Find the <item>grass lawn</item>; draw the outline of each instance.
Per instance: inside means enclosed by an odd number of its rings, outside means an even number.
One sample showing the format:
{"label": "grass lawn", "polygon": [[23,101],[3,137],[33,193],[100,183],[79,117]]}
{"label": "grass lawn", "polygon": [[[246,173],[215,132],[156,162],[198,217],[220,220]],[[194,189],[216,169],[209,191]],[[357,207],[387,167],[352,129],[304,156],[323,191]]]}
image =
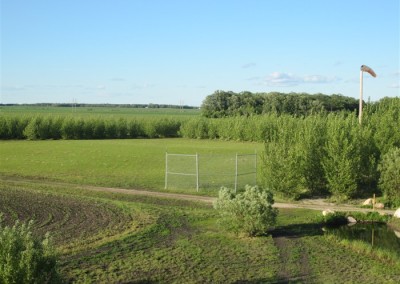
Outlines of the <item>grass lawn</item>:
{"label": "grass lawn", "polygon": [[39,179],[46,179],[71,183],[117,187],[163,190],[165,179],[165,153],[200,154],[228,154],[261,152],[264,146],[260,143],[202,140],[178,139],[97,140],[17,141],[0,141],[0,175],[7,176],[18,176]]}

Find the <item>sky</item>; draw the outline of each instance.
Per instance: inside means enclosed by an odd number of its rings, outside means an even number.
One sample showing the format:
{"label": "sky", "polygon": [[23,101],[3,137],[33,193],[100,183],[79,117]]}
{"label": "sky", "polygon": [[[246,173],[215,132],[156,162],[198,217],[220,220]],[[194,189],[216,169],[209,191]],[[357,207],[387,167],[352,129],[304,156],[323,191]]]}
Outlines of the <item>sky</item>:
{"label": "sky", "polygon": [[205,98],[218,90],[241,92],[297,92],[335,94],[358,98],[360,86],[360,65],[371,66],[377,75],[375,79],[366,72],[363,76],[364,98],[376,101],[384,97],[398,97],[400,93],[400,1],[396,0],[245,0],[90,0],[1,0],[1,44],[0,73],[1,103],[67,103],[166,104],[200,106]]}

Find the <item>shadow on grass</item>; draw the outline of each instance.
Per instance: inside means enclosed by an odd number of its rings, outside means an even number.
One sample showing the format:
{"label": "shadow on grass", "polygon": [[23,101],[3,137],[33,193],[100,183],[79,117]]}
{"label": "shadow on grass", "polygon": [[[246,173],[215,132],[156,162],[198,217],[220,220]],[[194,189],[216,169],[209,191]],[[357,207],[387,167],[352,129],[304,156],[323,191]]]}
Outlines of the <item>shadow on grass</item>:
{"label": "shadow on grass", "polygon": [[274,238],[281,237],[294,238],[298,238],[302,237],[311,236],[323,235],[322,227],[320,224],[314,223],[309,223],[307,224],[294,224],[283,226],[281,226],[277,227],[269,232],[272,236]]}

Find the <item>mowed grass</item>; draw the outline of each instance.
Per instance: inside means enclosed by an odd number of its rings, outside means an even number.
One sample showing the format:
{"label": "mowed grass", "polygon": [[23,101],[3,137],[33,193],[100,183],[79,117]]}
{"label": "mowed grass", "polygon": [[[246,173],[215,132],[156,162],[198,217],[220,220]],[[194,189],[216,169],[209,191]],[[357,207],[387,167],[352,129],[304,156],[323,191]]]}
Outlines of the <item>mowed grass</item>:
{"label": "mowed grass", "polygon": [[[0,202],[0,211],[5,211],[5,219],[10,223],[18,217],[35,216],[38,224],[38,232],[48,230],[57,237],[57,248],[60,254],[60,271],[66,282],[121,283],[303,283],[398,283],[400,279],[398,262],[381,260],[371,253],[366,254],[327,238],[314,221],[319,212],[302,209],[280,209],[277,227],[265,236],[254,238],[243,238],[227,231],[219,225],[217,214],[211,205],[187,201],[93,191],[78,186],[56,185],[41,185],[35,182],[23,181],[0,181],[0,193],[2,198],[8,198],[14,202],[5,202],[6,208]],[[46,212],[57,217],[49,221],[47,214],[37,214],[42,209],[39,204],[46,204]],[[81,226],[82,219],[87,224],[96,223],[96,230],[91,226]]]}
{"label": "mowed grass", "polygon": [[177,138],[177,139],[98,140],[16,141],[0,141],[0,175],[5,176],[24,177],[89,185],[116,187],[144,189],[163,190],[165,183],[165,153],[198,154],[230,154],[233,158],[236,153],[262,153],[263,145],[259,143],[241,143],[229,141],[193,140]]}

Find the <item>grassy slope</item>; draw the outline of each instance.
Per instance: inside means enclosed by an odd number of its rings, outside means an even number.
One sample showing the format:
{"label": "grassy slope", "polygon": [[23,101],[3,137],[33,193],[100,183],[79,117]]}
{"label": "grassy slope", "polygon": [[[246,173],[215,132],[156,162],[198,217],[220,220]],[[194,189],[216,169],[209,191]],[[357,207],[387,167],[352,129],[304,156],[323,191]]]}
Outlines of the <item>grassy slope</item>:
{"label": "grassy slope", "polygon": [[261,153],[262,144],[256,143],[243,143],[223,141],[176,139],[153,139],[145,140],[87,140],[31,141],[0,141],[0,175],[9,175],[48,179],[74,183],[131,188],[146,188],[160,190],[164,188],[165,161],[165,152],[194,154],[199,153],[229,154],[242,153],[252,153],[256,150]]}
{"label": "grassy slope", "polygon": [[[49,211],[56,216],[58,211],[64,218],[56,218],[54,222],[40,222],[42,231],[48,228],[58,235],[58,247],[61,253],[61,272],[69,280],[79,281],[90,280],[96,282],[141,282],[139,281],[178,283],[201,283],[205,282],[230,283],[241,281],[260,282],[292,281],[326,283],[395,283],[400,281],[400,264],[392,261],[382,261],[373,254],[366,254],[344,246],[325,237],[320,229],[314,223],[316,212],[303,209],[292,210],[288,209],[280,211],[276,230],[272,231],[272,235],[256,238],[242,238],[228,232],[219,226],[216,214],[210,206],[192,202],[86,191],[77,187],[53,186],[43,186],[35,184],[1,181],[0,186],[0,193],[3,197],[12,196],[17,192],[19,197],[14,203],[7,202],[6,218],[9,222],[23,210],[25,216],[38,211],[39,205],[45,202]],[[83,227],[78,235],[72,225],[55,227],[54,223],[78,223],[82,218],[97,222],[98,230]],[[62,211],[58,203],[65,204],[86,204],[89,209],[77,218],[68,210]],[[45,215],[35,214],[38,218],[47,219]],[[0,204],[0,211],[4,210],[4,205]],[[112,223],[102,222],[104,218]],[[51,203],[46,201],[52,199],[56,202]],[[92,234],[84,234],[87,229]],[[20,205],[30,203],[29,207]],[[103,208],[103,212],[99,212],[98,208]],[[88,214],[91,210],[97,214]]]}

